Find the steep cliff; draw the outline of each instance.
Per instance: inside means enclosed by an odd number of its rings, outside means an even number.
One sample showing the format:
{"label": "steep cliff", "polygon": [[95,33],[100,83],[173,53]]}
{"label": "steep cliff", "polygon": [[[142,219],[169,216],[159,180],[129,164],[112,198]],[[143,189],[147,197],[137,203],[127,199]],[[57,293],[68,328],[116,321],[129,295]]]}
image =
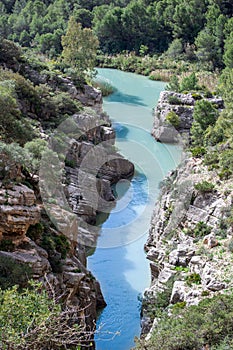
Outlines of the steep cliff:
{"label": "steep cliff", "polygon": [[[1,145],[0,179],[0,256],[2,262],[9,260],[13,262],[13,266],[24,266],[30,277],[42,281],[49,293],[78,315],[79,321],[87,331],[93,332],[98,310],[106,305],[98,282],[86,267],[87,247],[95,248],[99,229],[95,226],[96,218],[101,211],[109,211],[115,204],[111,185],[122,178],[131,178],[134,172],[134,166],[117,153],[114,147],[115,135],[108,117],[102,111],[102,93],[86,84],[76,82],[70,77],[60,72],[55,74],[42,69],[38,63],[33,65],[19,54],[10,61],[1,62],[4,68],[1,72],[1,79],[11,79],[17,88],[15,93],[17,112],[30,122],[39,137],[48,142],[48,148],[39,164],[40,176],[29,171],[19,156],[19,151],[24,155],[24,149],[15,147],[18,154],[14,154],[14,144],[9,151],[8,143]],[[13,279],[15,285],[21,282]],[[54,170],[54,177],[49,177]],[[54,158],[57,163],[53,164]]]}
{"label": "steep cliff", "polygon": [[[186,158],[180,166],[168,175],[161,185],[161,193],[154,210],[148,239],[145,246],[151,269],[151,286],[145,292],[142,311],[142,333],[146,335],[147,342],[158,323],[162,312],[166,311],[170,315],[175,306],[182,308],[197,304],[204,298],[209,298],[220,293],[230,292],[232,288],[232,273],[231,269],[232,257],[232,238],[233,232],[232,221],[233,211],[232,207],[233,201],[233,194],[232,179],[221,180],[215,170],[210,170],[204,163],[202,158],[195,158],[186,153]],[[168,92],[163,92],[158,107],[155,112],[155,127],[161,121],[161,125],[153,133],[160,137],[163,133],[166,114],[170,110],[174,110],[174,105],[169,104],[168,97],[175,96],[182,100],[182,96]],[[182,121],[189,120],[186,130],[188,134],[192,123],[192,109],[184,115],[183,110],[175,109],[181,121],[182,132],[184,132]],[[223,107],[219,98],[219,108]],[[185,99],[191,100],[191,96],[186,96]]]}

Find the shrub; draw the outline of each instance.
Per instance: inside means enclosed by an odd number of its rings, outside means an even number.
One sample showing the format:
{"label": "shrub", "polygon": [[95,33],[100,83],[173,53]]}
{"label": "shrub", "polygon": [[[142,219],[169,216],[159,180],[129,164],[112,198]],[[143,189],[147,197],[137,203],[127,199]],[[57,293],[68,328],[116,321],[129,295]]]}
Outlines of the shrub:
{"label": "shrub", "polygon": [[198,182],[198,183],[194,185],[195,189],[199,191],[200,192],[204,193],[211,192],[214,190],[215,186],[214,184],[207,181],[201,181],[203,182]]}
{"label": "shrub", "polygon": [[172,312],[175,313],[179,313],[180,310],[185,308],[186,306],[186,302],[184,301],[182,302],[178,302],[175,304],[174,305],[172,309]]}
{"label": "shrub", "polygon": [[65,259],[70,249],[70,244],[66,236],[62,235],[57,235],[53,234],[48,231],[47,232],[43,232],[43,234],[39,243],[38,244],[44,249],[48,252],[48,256],[53,272],[58,273],[62,272],[62,264],[61,259]]}
{"label": "shrub", "polygon": [[170,111],[166,116],[166,121],[170,124],[177,128],[178,126],[179,128],[180,123],[180,119],[178,115],[173,111]]}
{"label": "shrub", "polygon": [[169,83],[166,88],[167,90],[176,91],[174,92],[179,92],[180,90],[179,80],[178,79],[176,75],[172,75],[172,77],[170,79]]}
{"label": "shrub", "polygon": [[0,242],[0,251],[5,251],[10,252],[14,250],[15,246],[13,242],[11,242],[13,241],[9,239],[5,239],[3,238]]}
{"label": "shrub", "polygon": [[77,166],[77,161],[74,159],[70,159],[66,158],[65,161],[65,166],[73,168],[76,168]]}
{"label": "shrub", "polygon": [[167,51],[165,53],[167,56],[174,59],[175,58],[179,58],[183,52],[183,47],[182,40],[177,38],[173,40],[169,46]]}
{"label": "shrub", "polygon": [[1,39],[0,44],[0,62],[2,62],[10,64],[15,64],[16,62],[21,60],[21,49],[16,44],[11,41],[5,39]]}
{"label": "shrub", "polygon": [[184,91],[197,90],[199,88],[197,84],[198,82],[198,80],[195,74],[196,73],[191,73],[190,76],[186,77],[184,77],[180,84],[180,88],[181,92]]}
{"label": "shrub", "polygon": [[[156,293],[156,297],[154,303],[151,303],[150,300],[148,304],[146,300],[143,301],[143,303],[146,303],[146,308],[148,309],[148,313],[151,318],[155,317],[156,316],[161,316],[161,315],[168,306],[170,303],[170,299],[171,297],[174,280],[174,278],[172,278],[167,282],[166,287],[166,288],[164,291]],[[142,303],[142,308],[144,308],[143,304]]]}
{"label": "shrub", "polygon": [[42,285],[31,282],[30,287],[19,292],[15,286],[5,291],[0,290],[0,349],[22,349],[26,350],[37,349],[52,349],[56,350],[61,349],[79,349],[81,344],[86,345],[91,343],[93,336],[91,330],[88,335],[82,327],[77,324],[78,315],[76,311],[67,309],[62,311],[61,306],[56,304],[55,300],[49,298],[45,290],[42,289]]}
{"label": "shrub", "polygon": [[174,105],[180,105],[182,103],[180,99],[175,95],[172,95],[168,96],[168,103]]}
{"label": "shrub", "polygon": [[197,223],[193,231],[193,236],[197,238],[200,238],[205,236],[211,233],[211,227],[207,225],[207,224],[202,221],[201,221]]}
{"label": "shrub", "polygon": [[207,165],[210,170],[214,168],[218,167],[219,159],[219,153],[216,151],[212,151],[214,152],[210,152],[206,153],[205,157],[204,158],[204,164]]}
{"label": "shrub", "polygon": [[32,274],[32,270],[30,266],[29,265],[18,262],[9,257],[2,255],[0,255],[0,288],[5,290],[6,289],[15,285],[17,285],[21,288],[26,287],[30,278],[31,278]]}
{"label": "shrub", "polygon": [[[203,349],[205,345],[210,349],[214,349],[223,350],[232,349],[233,315],[233,294],[230,295],[218,295],[212,298],[207,298],[203,300],[197,305],[180,310],[179,317],[176,313],[173,315],[165,315],[160,320],[158,324],[153,331],[150,339],[146,344],[146,350],[180,350]],[[223,343],[231,345],[228,347],[216,347],[223,344]],[[138,346],[139,349],[145,349],[142,343],[142,347]]]}
{"label": "shrub", "polygon": [[206,151],[206,148],[205,147],[197,146],[192,148],[191,147],[191,152],[193,157],[197,157],[197,158],[202,156],[205,155]]}
{"label": "shrub", "polygon": [[30,226],[27,231],[27,233],[26,235],[34,241],[36,242],[40,240],[44,231],[44,227],[43,227],[42,223],[37,223],[34,225],[30,225]]}
{"label": "shrub", "polygon": [[[222,152],[219,157],[219,164],[222,174],[222,178],[229,178],[233,173],[233,149],[229,149]],[[224,173],[224,177],[223,175]]]}
{"label": "shrub", "polygon": [[21,167],[29,168],[31,163],[30,162],[29,154],[21,147],[16,143],[6,144],[5,143],[0,141],[0,178],[5,181],[14,180],[16,180],[18,175],[18,171],[15,170],[22,168]]}
{"label": "shrub", "polygon": [[0,108],[1,112],[0,115],[1,131],[0,135],[2,140],[8,143],[13,142],[17,142],[22,145],[26,142],[32,139],[34,135],[33,129],[31,125],[27,119],[23,117],[19,109],[17,101],[15,97],[15,93],[13,81],[12,84],[0,84]]}
{"label": "shrub", "polygon": [[202,96],[201,95],[196,93],[192,93],[192,98],[193,96],[194,100],[201,100],[202,98]]}
{"label": "shrub", "polygon": [[201,284],[201,278],[199,274],[197,273],[193,273],[189,275],[185,278],[185,280],[188,286],[191,286],[193,284]]}
{"label": "shrub", "polygon": [[210,292],[207,290],[203,290],[201,294],[201,296],[205,297],[210,295]]}
{"label": "shrub", "polygon": [[109,96],[109,95],[113,94],[116,90],[116,88],[111,85],[108,81],[95,81],[94,83],[93,81],[93,86],[100,89],[102,93],[103,97]]}

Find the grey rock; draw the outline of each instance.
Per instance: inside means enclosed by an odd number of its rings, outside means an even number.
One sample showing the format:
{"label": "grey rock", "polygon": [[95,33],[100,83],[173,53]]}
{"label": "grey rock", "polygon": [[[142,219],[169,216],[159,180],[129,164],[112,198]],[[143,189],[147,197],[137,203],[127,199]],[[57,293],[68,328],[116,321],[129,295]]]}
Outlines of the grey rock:
{"label": "grey rock", "polygon": [[174,304],[178,302],[181,302],[185,300],[185,282],[183,281],[175,281],[173,285],[172,294],[171,293],[170,303]]}
{"label": "grey rock", "polygon": [[218,281],[214,279],[212,280],[210,280],[208,284],[206,284],[207,289],[208,289],[215,292],[218,291],[219,291],[226,288],[226,284],[222,282]]}

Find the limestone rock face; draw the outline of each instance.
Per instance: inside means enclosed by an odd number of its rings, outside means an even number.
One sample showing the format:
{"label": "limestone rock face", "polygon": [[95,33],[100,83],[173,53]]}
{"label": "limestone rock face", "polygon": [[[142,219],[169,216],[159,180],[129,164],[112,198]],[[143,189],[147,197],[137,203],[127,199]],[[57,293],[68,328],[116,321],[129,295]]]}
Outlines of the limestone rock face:
{"label": "limestone rock face", "polygon": [[[158,293],[168,291],[168,304],[172,305],[183,301],[187,306],[198,304],[206,295],[210,297],[217,293],[230,291],[233,286],[233,277],[231,269],[231,253],[228,246],[233,234],[230,224],[222,233],[221,224],[227,219],[227,211],[232,207],[233,193],[231,180],[220,181],[214,171],[209,171],[201,159],[189,158],[164,180],[160,197],[157,202],[152,216],[149,236],[145,246],[151,269],[151,287],[145,290],[145,299],[142,312],[143,318],[147,320],[147,333],[148,331],[148,318],[152,308],[156,303]],[[214,184],[214,190],[208,193],[202,193],[195,189],[195,184],[201,181],[207,181]],[[154,324],[158,321],[151,320],[150,325]],[[205,228],[208,228],[208,234],[206,234]]]}
{"label": "limestone rock face", "polygon": [[19,242],[25,239],[26,233],[30,225],[33,225],[39,222],[40,218],[40,206],[36,204],[36,199],[33,191],[26,186],[21,184],[17,185],[13,185],[8,188],[4,187],[1,183],[0,192],[0,238],[6,238],[11,237],[12,241]]}
{"label": "limestone rock face", "polygon": [[[97,315],[97,309],[102,308],[106,305],[98,282],[86,267],[86,247],[95,247],[99,232],[99,228],[94,226],[97,214],[107,208],[107,213],[115,204],[115,200],[111,186],[121,179],[129,179],[133,176],[134,170],[133,164],[125,159],[114,150],[115,134],[109,118],[102,110],[102,95],[100,91],[86,84],[80,86],[80,82],[75,82],[69,77],[62,74],[54,75],[45,72],[40,72],[23,62],[14,69],[35,84],[47,84],[51,92],[66,93],[74,100],[79,101],[83,108],[81,112],[78,106],[68,114],[75,113],[65,120],[72,120],[74,129],[67,124],[69,136],[62,128],[64,124],[59,125],[54,134],[59,136],[59,129],[68,141],[58,143],[65,138],[58,139],[57,145],[64,148],[65,169],[60,169],[63,176],[54,178],[52,171],[56,166],[49,161],[44,165],[52,175],[47,177],[40,174],[39,183],[40,189],[34,184],[35,192],[22,184],[13,184],[4,185],[0,182],[0,244],[3,239],[13,241],[13,247],[2,244],[0,249],[12,250],[14,251],[0,251],[0,256],[6,259],[11,258],[17,264],[25,264],[31,266],[33,278],[42,281],[48,292],[79,313],[81,323],[88,332],[95,330],[95,322]],[[37,120],[41,138],[48,140],[45,127],[51,118],[57,118],[57,110],[46,103],[42,103],[40,113],[26,98],[18,101],[22,114]],[[42,236],[34,241],[27,236],[28,228],[40,222],[41,217],[46,218]],[[61,234],[65,235],[70,245],[70,249],[64,257],[57,247],[53,248],[57,239]],[[6,180],[26,178],[21,174],[21,165],[14,167],[12,175]],[[46,181],[48,198],[43,197],[43,185],[46,189]],[[44,237],[47,243],[42,243]],[[53,145],[52,139],[49,144]]]}
{"label": "limestone rock face", "polygon": [[[171,91],[162,91],[156,108],[154,112],[154,121],[152,130],[152,134],[157,141],[168,143],[173,143],[181,141],[181,139],[189,139],[189,135],[190,129],[192,125],[193,119],[193,112],[196,101],[191,93],[186,94],[178,93]],[[178,116],[180,120],[179,125],[174,127],[169,123],[166,119],[167,114],[172,111],[175,112]],[[209,101],[215,105],[217,105],[219,109],[223,109],[223,100],[220,98],[208,98]]]}

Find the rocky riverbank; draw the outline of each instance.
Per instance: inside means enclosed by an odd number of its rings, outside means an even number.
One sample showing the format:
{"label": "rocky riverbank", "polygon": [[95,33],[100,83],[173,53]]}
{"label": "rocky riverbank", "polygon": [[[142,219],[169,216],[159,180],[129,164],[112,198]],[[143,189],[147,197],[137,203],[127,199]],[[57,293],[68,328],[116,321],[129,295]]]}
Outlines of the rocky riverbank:
{"label": "rocky riverbank", "polygon": [[[0,62],[4,68],[9,68],[8,73],[32,90],[35,95],[33,102],[29,103],[26,98],[18,99],[19,110],[28,118],[36,121],[36,127],[40,132],[41,138],[49,141],[52,127],[58,125],[59,118],[56,119],[56,112],[60,114],[69,112],[69,118],[79,131],[69,136],[69,147],[60,164],[63,164],[62,181],[62,196],[69,205],[65,210],[60,205],[55,180],[51,184],[52,191],[48,202],[51,210],[44,205],[41,189],[48,179],[42,179],[27,173],[22,165],[17,161],[9,162],[5,151],[1,151],[2,160],[6,159],[10,164],[10,170],[1,162],[0,201],[0,257],[2,261],[10,260],[14,266],[29,266],[31,272],[29,277],[41,281],[51,295],[71,309],[76,313],[80,323],[89,334],[93,332],[98,309],[103,308],[106,304],[102,295],[99,283],[86,267],[87,246],[94,248],[98,235],[98,229],[95,225],[97,215],[104,209],[110,210],[115,204],[111,185],[122,178],[132,178],[134,171],[134,165],[126,160],[114,150],[115,134],[108,117],[102,112],[102,97],[101,92],[86,84],[78,85],[67,75],[51,75],[31,66],[19,58],[19,63],[15,60],[13,65],[6,67],[7,62]],[[66,106],[48,104],[54,96],[61,96]],[[67,225],[70,215],[76,218],[75,225]],[[44,92],[39,97],[34,87],[43,88]],[[46,163],[47,170],[53,169],[53,163]],[[80,178],[86,178],[86,185],[80,184]],[[92,201],[92,193],[97,199],[97,204]],[[85,162],[94,150],[94,156]],[[37,97],[36,105],[32,104]],[[58,142],[63,139],[56,138]],[[90,348],[94,347],[93,343]]]}
{"label": "rocky riverbank", "polygon": [[[232,261],[232,217],[233,189],[231,179],[221,181],[215,170],[209,170],[201,158],[195,158],[187,154],[184,162],[165,179],[162,185],[160,197],[156,204],[152,218],[148,241],[145,246],[151,269],[151,286],[145,292],[142,311],[142,332],[148,341],[159,320],[161,310],[167,310],[168,314],[175,307],[183,308],[187,306],[198,304],[204,298],[211,297],[220,293],[226,293],[232,289],[232,271],[231,267]],[[173,139],[174,133],[182,132],[188,134],[192,123],[192,115],[194,100],[190,94],[186,95],[177,94],[170,92],[163,92],[155,114],[154,128],[152,134],[161,141],[171,141],[170,135]],[[166,116],[171,110],[175,110],[181,121],[179,128],[171,133],[171,128],[166,121]],[[182,106],[174,108],[174,104],[169,103],[169,96],[174,96],[182,102]],[[220,98],[213,101],[220,108],[224,107]],[[169,132],[165,131],[168,126]]]}

